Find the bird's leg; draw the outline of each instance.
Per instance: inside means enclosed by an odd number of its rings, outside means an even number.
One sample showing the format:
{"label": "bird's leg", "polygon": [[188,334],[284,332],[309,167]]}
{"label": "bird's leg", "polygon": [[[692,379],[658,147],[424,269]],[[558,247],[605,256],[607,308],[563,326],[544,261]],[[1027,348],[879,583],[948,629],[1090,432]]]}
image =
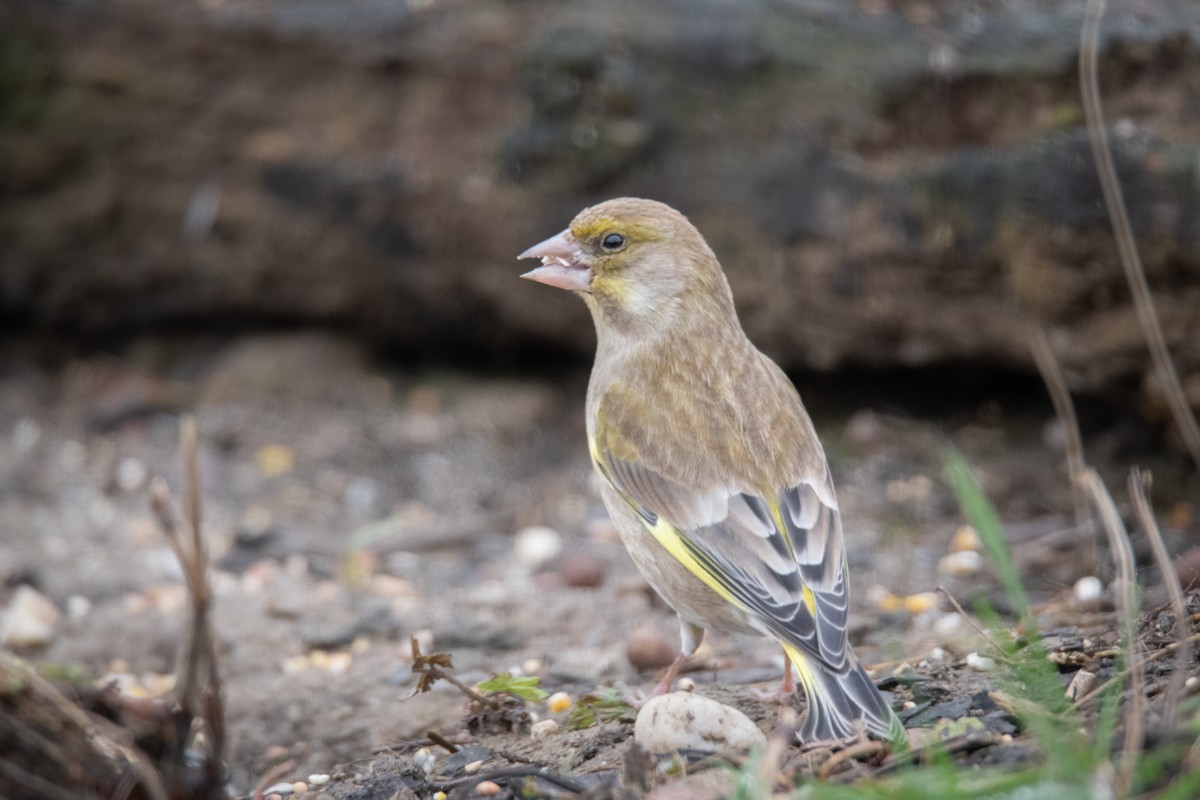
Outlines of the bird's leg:
{"label": "bird's leg", "polygon": [[651,698],[669,693],[678,674],[688,658],[696,652],[704,637],[704,629],[679,617],[681,649],[680,653],[667,669],[665,673],[647,698],[641,690],[625,697],[626,701],[635,708],[639,708]]}
{"label": "bird's leg", "polygon": [[681,652],[668,668],[662,678],[656,685],[652,692],[651,697],[662,695],[670,692],[675,679],[683,665],[689,656],[685,652]]}
{"label": "bird's leg", "polygon": [[784,654],[784,674],[779,689],[773,692],[752,689],[751,694],[759,700],[777,702],[790,702],[796,695],[796,686],[793,673],[793,667],[789,656],[785,649]]}
{"label": "bird's leg", "polygon": [[795,695],[796,691],[796,686],[793,673],[793,666],[789,656],[785,649],[784,654],[784,673],[779,691],[780,698],[789,698]]}

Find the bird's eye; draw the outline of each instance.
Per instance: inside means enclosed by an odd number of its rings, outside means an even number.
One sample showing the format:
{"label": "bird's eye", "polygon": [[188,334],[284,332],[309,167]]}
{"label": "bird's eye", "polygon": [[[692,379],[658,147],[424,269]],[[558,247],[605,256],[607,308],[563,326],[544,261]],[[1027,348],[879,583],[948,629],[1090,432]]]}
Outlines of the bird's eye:
{"label": "bird's eye", "polygon": [[602,239],[601,244],[602,248],[608,252],[615,252],[621,249],[625,246],[626,241],[623,235],[614,232],[608,234]]}

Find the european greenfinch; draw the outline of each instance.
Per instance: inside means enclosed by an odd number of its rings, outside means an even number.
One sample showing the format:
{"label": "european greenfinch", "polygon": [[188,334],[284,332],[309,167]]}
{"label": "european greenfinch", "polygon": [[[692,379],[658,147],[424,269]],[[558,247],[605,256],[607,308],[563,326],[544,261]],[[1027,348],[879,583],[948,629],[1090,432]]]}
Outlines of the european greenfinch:
{"label": "european greenfinch", "polygon": [[586,420],[590,456],[600,477],[602,497],[625,546],[642,575],[678,614],[682,650],[654,693],[667,692],[685,659],[697,650],[706,629],[764,634],[780,642],[786,654],[784,692],[794,691],[790,666],[794,664],[809,705],[799,735],[806,742],[846,738],[865,731],[892,741],[904,738],[904,728],[854,655],[847,639],[847,569],[840,514],[825,454],[795,388],[781,370],[749,341],[738,320],[728,282],[712,250],[687,218],[665,204],[643,199],[617,198],[583,210],[564,231],[523,252],[518,258],[540,258],[542,264],[521,277],[578,293],[590,309],[597,333],[597,351],[587,393]]}

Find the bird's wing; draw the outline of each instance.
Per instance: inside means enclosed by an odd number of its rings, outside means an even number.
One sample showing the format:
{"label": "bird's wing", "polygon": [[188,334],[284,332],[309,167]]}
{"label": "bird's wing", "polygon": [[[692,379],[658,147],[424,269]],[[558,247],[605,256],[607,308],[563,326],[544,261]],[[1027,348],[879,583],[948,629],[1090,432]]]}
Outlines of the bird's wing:
{"label": "bird's wing", "polygon": [[715,485],[691,489],[644,462],[625,440],[618,454],[595,439],[591,440],[592,457],[601,476],[640,517],[644,525],[666,550],[722,597],[748,613],[771,634],[787,642],[836,673],[847,669],[847,582],[840,516],[828,470],[767,493]]}

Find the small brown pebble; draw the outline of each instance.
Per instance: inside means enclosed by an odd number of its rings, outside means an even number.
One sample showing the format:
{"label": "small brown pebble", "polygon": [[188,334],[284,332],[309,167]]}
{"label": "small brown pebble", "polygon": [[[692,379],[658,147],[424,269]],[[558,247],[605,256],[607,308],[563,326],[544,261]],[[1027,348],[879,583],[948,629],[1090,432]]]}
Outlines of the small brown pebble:
{"label": "small brown pebble", "polygon": [[1175,567],[1179,580],[1186,592],[1189,586],[1200,585],[1200,547],[1194,547],[1179,555],[1175,560]]}
{"label": "small brown pebble", "polygon": [[500,793],[503,789],[496,783],[488,779],[477,784],[475,788],[476,794],[483,796],[493,796]]}
{"label": "small brown pebble", "polygon": [[652,628],[642,627],[635,630],[628,635],[626,646],[626,654],[631,666],[640,671],[645,671],[663,668],[671,664],[679,653],[676,643],[664,637]]}
{"label": "small brown pebble", "polygon": [[567,555],[561,560],[560,572],[564,583],[568,586],[578,588],[596,588],[602,585],[606,576],[606,565],[599,559],[589,554],[576,552]]}

